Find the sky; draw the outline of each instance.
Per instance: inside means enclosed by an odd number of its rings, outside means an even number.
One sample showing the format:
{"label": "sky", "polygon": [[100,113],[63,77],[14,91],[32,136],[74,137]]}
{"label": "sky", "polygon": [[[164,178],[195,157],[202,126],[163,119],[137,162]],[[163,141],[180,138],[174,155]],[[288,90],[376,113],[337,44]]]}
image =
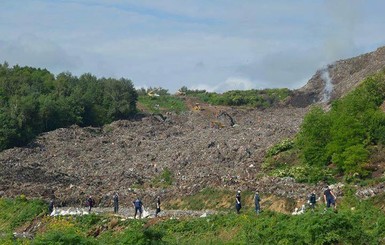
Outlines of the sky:
{"label": "sky", "polygon": [[162,87],[172,93],[184,86],[190,89],[202,89],[212,92],[224,92],[230,90],[277,88],[297,89],[305,85],[315,72],[338,60],[352,57],[375,50],[385,44],[385,13],[385,1],[380,0],[222,0],[40,0],[1,0],[0,15],[0,63],[8,62],[10,66],[18,65],[45,68],[56,75],[62,72],[69,72],[76,76],[89,72],[99,78],[106,77],[130,79],[137,88]]}

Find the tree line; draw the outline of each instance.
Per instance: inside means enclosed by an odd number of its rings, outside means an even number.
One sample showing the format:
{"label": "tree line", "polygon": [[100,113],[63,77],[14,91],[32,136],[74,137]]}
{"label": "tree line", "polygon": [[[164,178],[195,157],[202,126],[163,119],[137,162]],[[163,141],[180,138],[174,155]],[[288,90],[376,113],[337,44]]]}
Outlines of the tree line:
{"label": "tree line", "polygon": [[265,89],[235,90],[227,91],[221,94],[213,92],[208,92],[205,90],[191,90],[184,86],[178,90],[189,96],[197,97],[202,101],[214,105],[237,106],[243,106],[261,108],[268,108],[277,105],[293,94],[293,92],[286,88]]}
{"label": "tree line", "polygon": [[11,67],[6,63],[0,64],[0,150],[12,147],[25,145],[40,133],[75,124],[82,126],[100,126],[116,120],[129,118],[137,113],[136,103],[138,95],[131,81],[127,79],[98,78],[89,73],[84,74],[79,77],[75,76],[68,72],[61,73],[56,76],[45,69],[15,66]]}

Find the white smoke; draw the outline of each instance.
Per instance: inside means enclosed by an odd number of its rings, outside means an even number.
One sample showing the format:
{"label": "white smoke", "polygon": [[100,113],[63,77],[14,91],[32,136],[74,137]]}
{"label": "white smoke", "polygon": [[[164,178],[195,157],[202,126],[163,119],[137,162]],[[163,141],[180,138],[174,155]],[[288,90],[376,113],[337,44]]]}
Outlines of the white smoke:
{"label": "white smoke", "polygon": [[329,72],[327,68],[326,68],[322,70],[321,77],[325,82],[325,86],[323,92],[323,97],[322,102],[329,102],[333,89],[332,79],[331,78]]}

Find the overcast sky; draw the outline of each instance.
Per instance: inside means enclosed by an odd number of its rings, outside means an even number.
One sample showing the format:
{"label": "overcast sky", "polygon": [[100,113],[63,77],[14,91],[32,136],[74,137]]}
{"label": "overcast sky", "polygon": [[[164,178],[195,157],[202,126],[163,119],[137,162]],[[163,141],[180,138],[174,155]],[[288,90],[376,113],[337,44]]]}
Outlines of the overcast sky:
{"label": "overcast sky", "polygon": [[77,77],[87,72],[100,77],[126,78],[131,79],[136,87],[162,87],[174,92],[183,86],[193,89],[202,89],[219,92],[236,89],[288,88],[293,89],[303,86],[317,70],[334,61],[373,51],[379,47],[385,45],[385,1],[381,0],[220,0],[129,0],[125,1],[109,0],[1,0],[0,15],[0,63],[7,61],[11,66],[16,65],[45,68],[56,75],[67,70]]}

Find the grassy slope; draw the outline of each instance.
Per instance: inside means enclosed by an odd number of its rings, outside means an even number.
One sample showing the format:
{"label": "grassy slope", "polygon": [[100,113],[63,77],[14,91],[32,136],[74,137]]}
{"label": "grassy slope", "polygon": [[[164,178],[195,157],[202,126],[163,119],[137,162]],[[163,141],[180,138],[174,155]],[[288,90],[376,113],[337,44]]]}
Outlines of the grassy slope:
{"label": "grassy slope", "polygon": [[[11,231],[20,230],[19,226],[26,227],[36,216],[38,221],[37,234],[34,240],[17,240],[19,244],[126,244],[336,244],[385,244],[385,215],[381,209],[385,199],[385,195],[381,195],[369,200],[359,200],[348,190],[336,213],[331,210],[324,211],[323,205],[319,205],[314,213],[309,211],[303,215],[294,216],[265,210],[258,217],[251,208],[245,208],[240,216],[231,211],[202,218],[194,218],[188,217],[177,219],[172,219],[164,217],[156,219],[132,220],[127,220],[116,217],[111,214],[95,215],[90,215],[79,217],[49,217],[40,214],[45,211],[42,202],[35,201],[0,199],[1,208],[7,212],[1,212],[0,221],[3,233],[0,239],[0,244],[12,244]],[[196,196],[197,201],[201,200],[205,194],[206,200],[211,199],[213,189]]]}

